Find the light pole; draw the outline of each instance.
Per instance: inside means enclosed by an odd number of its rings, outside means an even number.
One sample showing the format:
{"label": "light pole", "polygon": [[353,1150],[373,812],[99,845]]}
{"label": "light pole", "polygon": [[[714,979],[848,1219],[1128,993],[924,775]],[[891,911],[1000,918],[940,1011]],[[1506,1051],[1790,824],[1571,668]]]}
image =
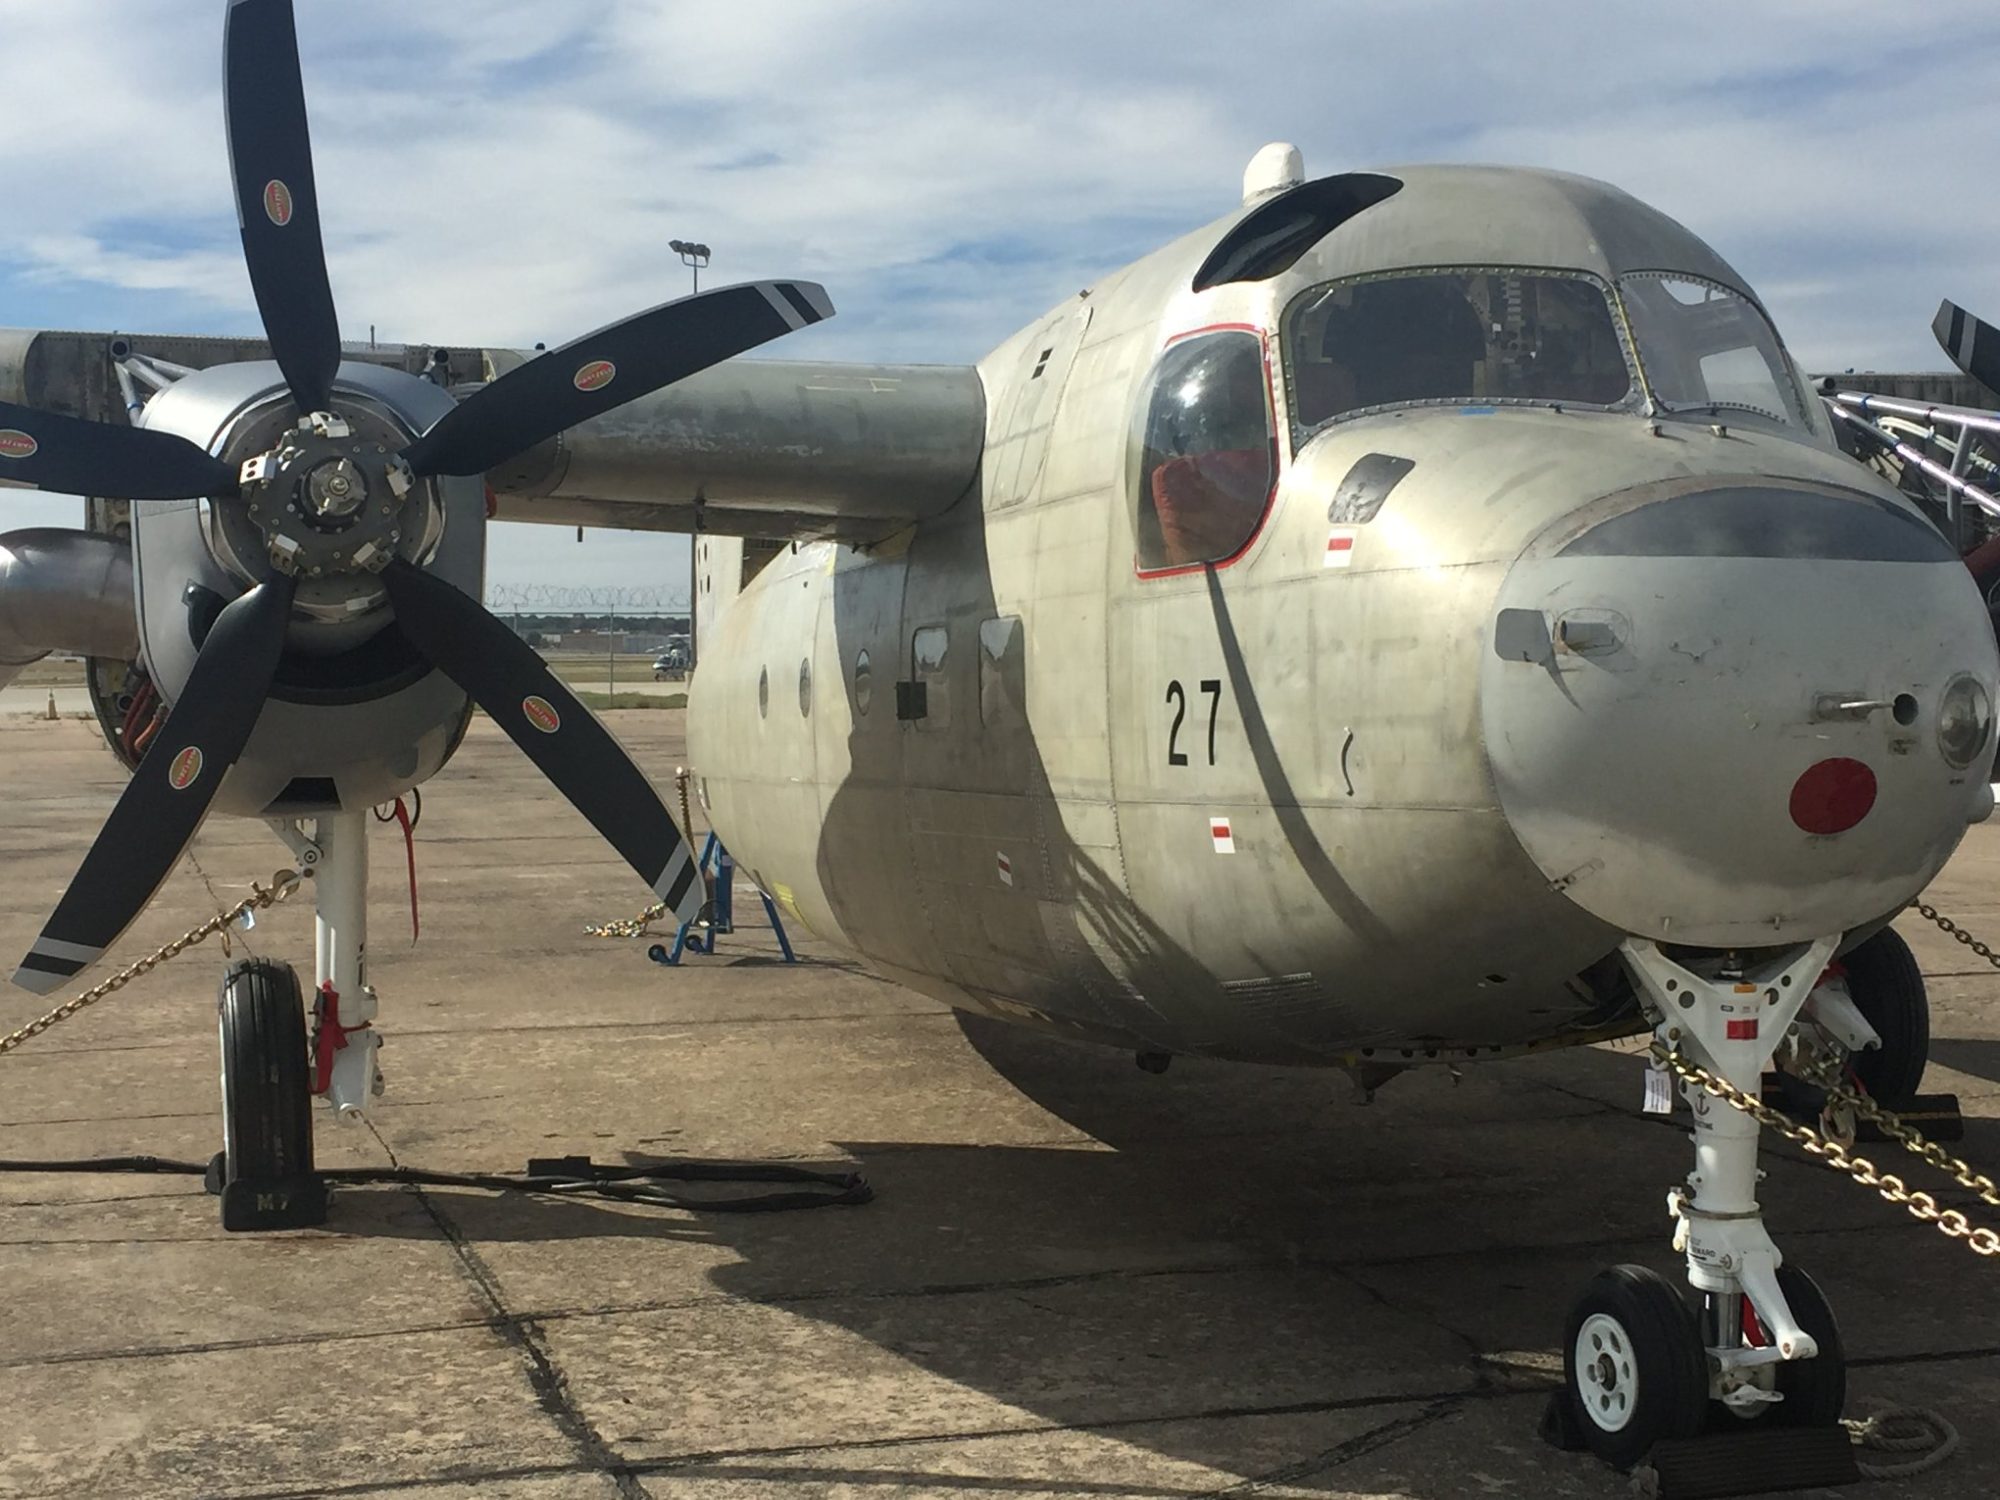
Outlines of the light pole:
{"label": "light pole", "polygon": [[679,255],[683,263],[690,268],[693,278],[693,290],[697,295],[699,291],[699,270],[709,264],[711,255],[710,246],[695,242],[676,239],[670,241],[670,248]]}

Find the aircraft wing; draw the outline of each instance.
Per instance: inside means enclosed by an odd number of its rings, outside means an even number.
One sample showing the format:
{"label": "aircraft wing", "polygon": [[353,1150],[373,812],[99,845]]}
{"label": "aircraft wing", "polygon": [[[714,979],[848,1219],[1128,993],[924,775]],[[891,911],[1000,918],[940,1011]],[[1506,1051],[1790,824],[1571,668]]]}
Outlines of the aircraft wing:
{"label": "aircraft wing", "polygon": [[[726,362],[538,445],[488,473],[495,519],[642,530],[695,531],[777,540],[874,541],[948,508],[973,484],[984,448],[985,400],[979,376],[972,366],[884,365],[737,359]],[[0,400],[95,420],[122,421],[129,404],[149,394],[145,370],[268,357],[261,340],[0,329]],[[535,357],[534,353],[463,346],[349,344],[342,358],[392,366],[468,391]]]}

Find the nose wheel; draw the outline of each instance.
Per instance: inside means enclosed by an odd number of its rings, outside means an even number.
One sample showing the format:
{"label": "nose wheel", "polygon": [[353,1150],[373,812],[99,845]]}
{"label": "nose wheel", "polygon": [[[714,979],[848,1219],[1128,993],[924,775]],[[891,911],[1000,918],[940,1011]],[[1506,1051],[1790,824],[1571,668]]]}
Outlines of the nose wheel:
{"label": "nose wheel", "polygon": [[1623,1470],[1640,1461],[1662,1440],[1691,1437],[1701,1431],[1707,1415],[1709,1381],[1702,1339],[1693,1311],[1676,1288],[1646,1266],[1624,1265],[1605,1269],[1594,1278],[1571,1312],[1565,1342],[1565,1385],[1583,1442],[1597,1457]]}
{"label": "nose wheel", "polygon": [[307,1041],[300,984],[290,965],[254,957],[232,964],[223,983],[219,1008],[224,1148],[210,1167],[211,1186],[220,1193],[223,1227],[233,1231],[307,1227],[325,1222],[326,1186],[314,1173]]}

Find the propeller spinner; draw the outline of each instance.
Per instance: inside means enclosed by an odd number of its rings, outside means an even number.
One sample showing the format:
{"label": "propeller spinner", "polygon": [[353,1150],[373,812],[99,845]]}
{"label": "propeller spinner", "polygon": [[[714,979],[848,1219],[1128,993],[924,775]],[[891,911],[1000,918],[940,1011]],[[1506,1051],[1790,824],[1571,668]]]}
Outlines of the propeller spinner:
{"label": "propeller spinner", "polygon": [[279,668],[301,575],[374,575],[410,645],[489,713],[682,920],[694,918],[704,894],[682,835],[644,775],[608,732],[510,629],[455,586],[429,574],[401,543],[405,499],[428,477],[477,475],[557,433],[834,313],[824,289],[810,282],[766,281],[726,287],[665,304],[577,339],[496,379],[400,447],[376,439],[379,416],[335,410],[341,347],[326,265],[292,0],[232,0],[226,23],[225,80],[228,140],[246,263],[268,339],[299,418],[269,449],[235,465],[170,432],[97,424],[0,402],[0,478],[46,489],[136,500],[204,499],[237,510],[264,546],[261,554],[236,553],[251,586],[215,619],[170,717],[14,979],[39,994],[57,988],[97,959],[143,909],[197,831],[227,771],[245,749]]}

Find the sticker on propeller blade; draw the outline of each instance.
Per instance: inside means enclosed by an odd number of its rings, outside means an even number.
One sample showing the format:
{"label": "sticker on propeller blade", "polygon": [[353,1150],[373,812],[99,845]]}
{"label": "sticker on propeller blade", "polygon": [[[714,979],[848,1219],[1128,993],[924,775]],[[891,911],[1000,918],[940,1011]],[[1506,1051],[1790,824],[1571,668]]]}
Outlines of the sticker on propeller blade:
{"label": "sticker on propeller blade", "polygon": [[200,777],[204,761],[203,753],[198,746],[188,746],[176,755],[169,768],[168,775],[169,784],[173,790],[184,791]]}
{"label": "sticker on propeller blade", "polygon": [[0,458],[20,460],[33,456],[39,449],[38,441],[30,435],[17,429],[0,430]]}
{"label": "sticker on propeller blade", "polygon": [[286,226],[292,221],[294,214],[294,200],[290,189],[283,181],[274,179],[266,184],[263,195],[263,205],[267,216],[273,224],[281,228]]}
{"label": "sticker on propeller blade", "polygon": [[544,734],[553,734],[559,730],[561,722],[559,714],[547,700],[539,696],[529,696],[522,701],[522,712],[532,726]]}
{"label": "sticker on propeller blade", "polygon": [[607,360],[598,360],[585,365],[578,370],[573,378],[573,383],[577,389],[586,393],[599,391],[611,384],[617,373],[615,364]]}

